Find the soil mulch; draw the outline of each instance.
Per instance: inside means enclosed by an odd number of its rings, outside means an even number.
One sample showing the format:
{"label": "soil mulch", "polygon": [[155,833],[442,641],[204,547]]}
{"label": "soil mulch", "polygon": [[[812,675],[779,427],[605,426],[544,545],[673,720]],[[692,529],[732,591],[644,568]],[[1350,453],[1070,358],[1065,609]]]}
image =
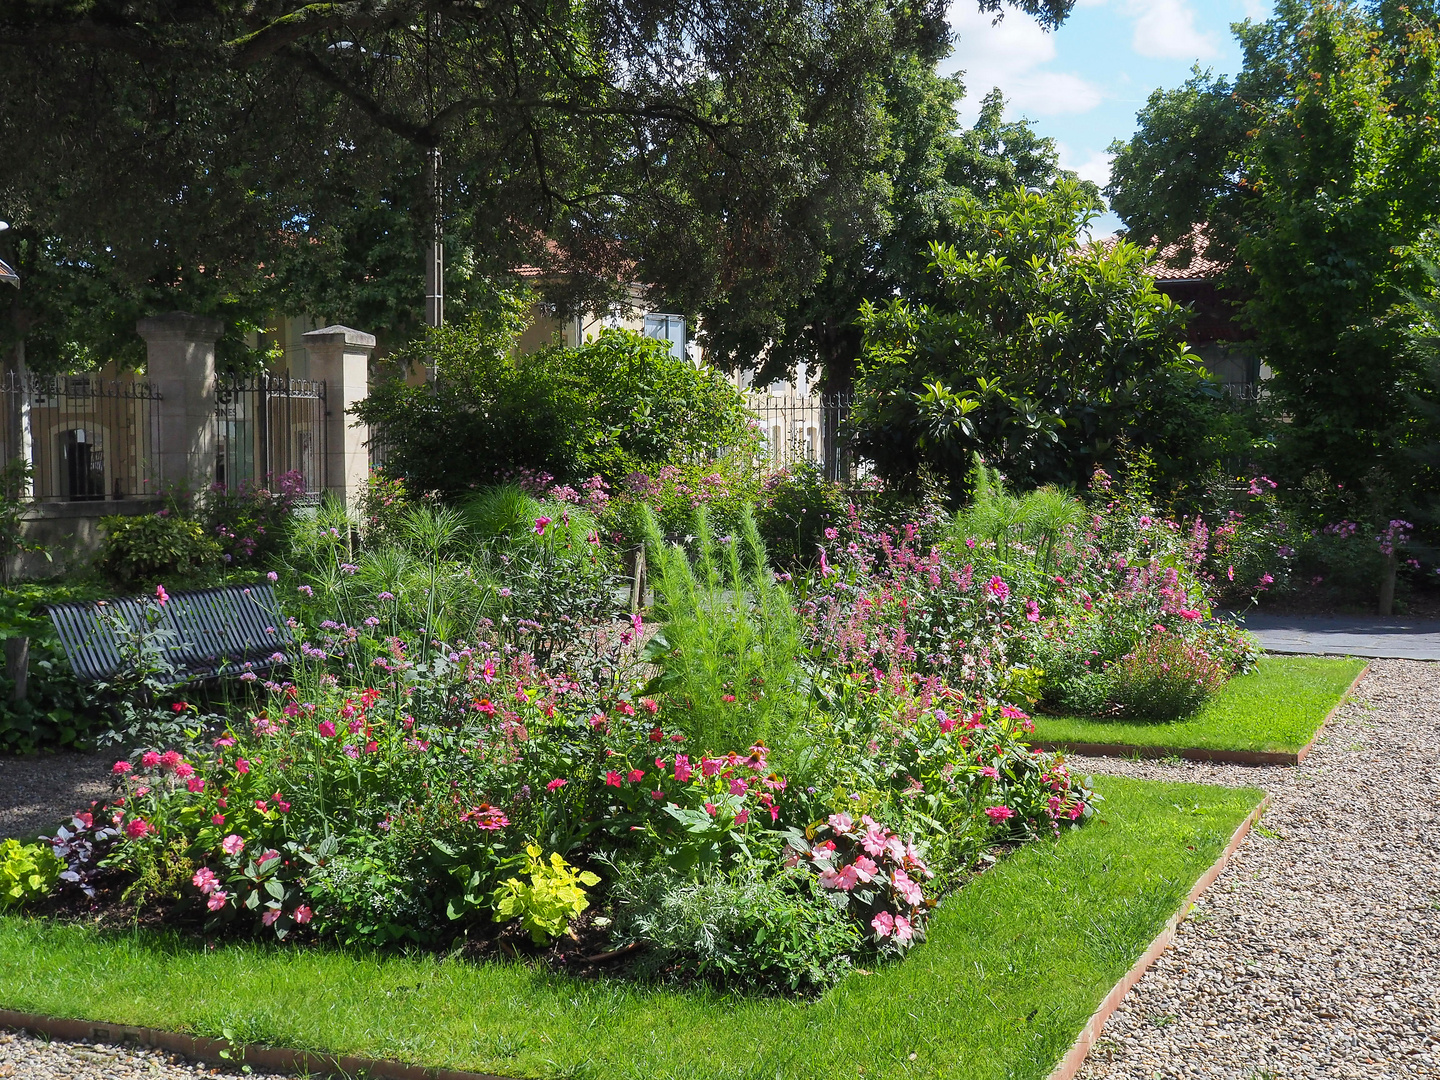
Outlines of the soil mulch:
{"label": "soil mulch", "polygon": [[106,797],[111,791],[111,768],[116,754],[63,752],[29,757],[0,757],[0,839],[11,837],[26,839],[51,832],[59,825],[67,822],[76,811],[87,809],[93,801]]}

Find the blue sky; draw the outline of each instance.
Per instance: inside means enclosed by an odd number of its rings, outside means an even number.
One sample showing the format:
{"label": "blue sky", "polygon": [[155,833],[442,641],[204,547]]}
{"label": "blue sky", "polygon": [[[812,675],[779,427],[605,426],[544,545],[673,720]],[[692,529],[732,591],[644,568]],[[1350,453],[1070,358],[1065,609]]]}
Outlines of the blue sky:
{"label": "blue sky", "polygon": [[[1271,0],[1079,0],[1060,30],[1048,34],[1032,19],[1011,9],[998,24],[979,12],[976,0],[952,0],[949,21],[958,38],[953,55],[941,64],[942,73],[963,72],[967,93],[961,110],[964,121],[973,122],[980,98],[994,86],[1000,86],[1008,101],[1007,117],[1033,119],[1038,132],[1056,139],[1063,166],[1104,186],[1109,176],[1108,144],[1133,134],[1136,113],[1153,89],[1183,83],[1194,63],[1233,75],[1240,66],[1240,50],[1229,28],[1232,22],[1269,17]],[[1093,225],[1093,235],[1105,235],[1120,227],[1119,219],[1108,214]]]}

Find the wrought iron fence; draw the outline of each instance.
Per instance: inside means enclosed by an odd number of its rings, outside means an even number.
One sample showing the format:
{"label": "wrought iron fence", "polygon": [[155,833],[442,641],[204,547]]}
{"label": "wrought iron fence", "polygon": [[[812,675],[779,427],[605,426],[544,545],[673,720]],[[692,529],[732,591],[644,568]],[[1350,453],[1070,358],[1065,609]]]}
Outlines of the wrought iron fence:
{"label": "wrought iron fence", "polygon": [[748,404],[761,436],[762,446],[759,465],[766,471],[783,468],[801,461],[809,461],[818,464],[829,479],[845,483],[857,482],[869,474],[868,464],[854,454],[846,445],[846,430],[853,398],[851,394],[812,396],[756,394],[749,397]]}
{"label": "wrought iron fence", "polygon": [[287,373],[216,378],[216,483],[230,487],[272,483],[275,477],[289,473],[299,473],[305,493],[316,496],[326,488],[326,388],[324,380],[291,379]]}
{"label": "wrought iron fence", "polygon": [[105,378],[95,374],[44,375],[9,371],[0,378],[0,462],[23,456],[33,467],[29,497],[37,501],[98,501],[158,493],[159,393],[150,383],[134,377]]}

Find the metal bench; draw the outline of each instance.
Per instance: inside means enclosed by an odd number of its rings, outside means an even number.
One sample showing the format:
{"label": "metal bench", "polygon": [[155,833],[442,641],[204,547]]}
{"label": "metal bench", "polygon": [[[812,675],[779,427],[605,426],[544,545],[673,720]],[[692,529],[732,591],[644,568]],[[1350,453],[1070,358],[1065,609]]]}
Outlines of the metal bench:
{"label": "metal bench", "polygon": [[[211,679],[251,671],[259,673],[288,659],[293,639],[270,583],[171,593],[164,604],[158,604],[152,596],[46,605],[74,674],[84,682],[108,681],[128,666],[112,621],[118,619],[133,633],[149,628],[159,632],[152,637],[156,650],[177,675],[187,679]],[[146,609],[159,612],[159,619],[147,620]]]}

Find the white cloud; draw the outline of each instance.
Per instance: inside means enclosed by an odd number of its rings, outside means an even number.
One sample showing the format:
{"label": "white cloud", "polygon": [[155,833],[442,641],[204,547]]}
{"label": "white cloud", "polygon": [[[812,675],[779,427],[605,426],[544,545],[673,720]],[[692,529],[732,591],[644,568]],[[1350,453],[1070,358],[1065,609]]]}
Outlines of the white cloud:
{"label": "white cloud", "polygon": [[1077,151],[1063,142],[1056,142],[1060,167],[1076,172],[1082,180],[1091,180],[1102,189],[1110,182],[1111,158],[1107,151]]}
{"label": "white cloud", "polygon": [[1242,5],[1246,19],[1258,22],[1268,20],[1272,14],[1273,8],[1271,0],[1242,0]]}
{"label": "white cloud", "polygon": [[1201,59],[1218,55],[1218,44],[1210,35],[1200,33],[1195,24],[1195,15],[1186,0],[1128,0],[1127,11],[1136,17],[1132,42],[1134,50],[1141,55],[1154,58]]}
{"label": "white cloud", "polygon": [[1084,113],[1102,103],[1101,87],[1075,74],[1044,69],[1057,56],[1053,38],[1032,19],[1013,11],[997,24],[991,16],[980,13],[973,0],[956,0],[949,12],[950,25],[958,37],[955,50],[945,68],[962,72],[967,92],[961,111],[967,121],[973,120],[981,98],[997,85],[1004,93],[1008,104],[1007,115],[1039,116]]}

